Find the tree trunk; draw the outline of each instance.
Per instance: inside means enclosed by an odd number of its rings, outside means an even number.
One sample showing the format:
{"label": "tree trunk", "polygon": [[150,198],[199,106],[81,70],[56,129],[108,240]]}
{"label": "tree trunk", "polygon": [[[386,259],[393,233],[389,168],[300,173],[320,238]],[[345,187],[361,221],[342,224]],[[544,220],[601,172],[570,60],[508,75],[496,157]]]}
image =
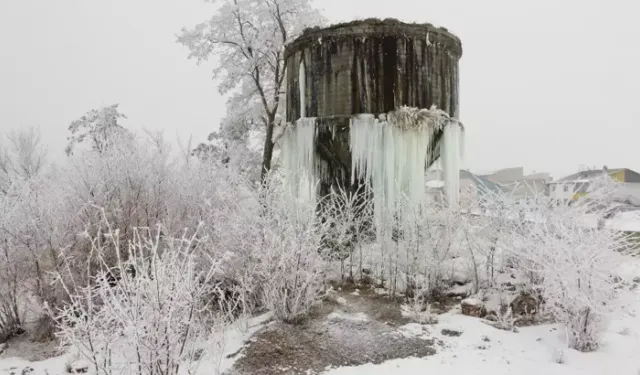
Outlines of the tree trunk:
{"label": "tree trunk", "polygon": [[273,139],[273,132],[274,128],[275,116],[269,115],[264,146],[263,154],[263,158],[261,172],[261,183],[264,184],[268,173],[270,171],[274,145]]}

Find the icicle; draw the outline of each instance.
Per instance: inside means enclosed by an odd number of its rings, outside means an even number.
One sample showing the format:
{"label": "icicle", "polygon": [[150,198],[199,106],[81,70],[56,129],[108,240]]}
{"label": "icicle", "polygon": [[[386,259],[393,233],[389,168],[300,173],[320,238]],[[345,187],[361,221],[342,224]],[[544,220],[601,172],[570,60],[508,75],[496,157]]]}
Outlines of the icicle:
{"label": "icicle", "polygon": [[288,108],[288,104],[289,98],[288,100],[287,79],[287,72],[285,69],[284,73],[284,77],[283,81],[284,83],[282,86],[283,95],[281,100],[282,110],[282,120],[281,125],[285,125],[285,129],[288,119],[288,114],[287,112]]}
{"label": "icicle", "polygon": [[292,196],[298,199],[309,202],[314,202],[316,198],[316,185],[317,187],[315,152],[316,124],[316,118],[300,118],[295,124],[288,126],[282,138],[283,160],[283,166],[285,173],[285,182]]}
{"label": "icicle", "polygon": [[444,190],[447,201],[450,207],[454,207],[458,205],[459,201],[459,176],[460,170],[461,142],[461,127],[459,123],[455,121],[448,124],[444,129],[443,138],[440,149],[440,156],[442,161],[444,178]]}
{"label": "icicle", "polygon": [[282,137],[283,166],[285,174],[285,183],[289,191],[294,198],[311,203],[315,202],[316,196],[317,179],[316,175],[318,165],[315,159],[315,140],[317,136],[316,122],[316,118],[306,118],[306,77],[304,60],[301,60],[299,67],[298,77],[299,85],[300,118],[293,124],[288,126]]}
{"label": "icicle", "polygon": [[302,118],[306,117],[306,74],[305,69],[304,60],[300,62],[299,71],[299,91],[300,113],[300,117]]}
{"label": "icicle", "polygon": [[465,131],[463,127],[461,125],[460,129],[459,146],[460,170],[465,168]]}
{"label": "icicle", "polygon": [[404,196],[408,199],[411,206],[417,206],[425,197],[427,163],[431,156],[430,143],[435,133],[449,120],[447,114],[434,108],[429,110],[404,107],[378,119],[369,114],[356,116],[351,120],[350,141],[352,156],[352,181],[359,179],[370,181],[373,191],[376,216],[397,212],[399,208],[399,199]]}

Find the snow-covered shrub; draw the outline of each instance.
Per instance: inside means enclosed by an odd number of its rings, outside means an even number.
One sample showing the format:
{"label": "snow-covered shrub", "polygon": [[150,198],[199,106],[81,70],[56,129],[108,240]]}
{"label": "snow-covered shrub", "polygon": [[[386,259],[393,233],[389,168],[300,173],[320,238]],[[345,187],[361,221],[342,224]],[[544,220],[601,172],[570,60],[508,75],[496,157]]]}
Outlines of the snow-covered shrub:
{"label": "snow-covered shrub", "polygon": [[272,174],[260,193],[260,201],[263,208],[259,215],[254,215],[258,220],[254,229],[261,235],[259,242],[253,244],[254,259],[258,257],[256,265],[252,268],[261,284],[260,291],[263,306],[274,312],[276,318],[286,322],[297,322],[305,315],[319,298],[324,286],[325,274],[327,267],[322,240],[329,231],[329,223],[323,221],[317,213],[315,206],[294,200],[286,191],[280,175]]}
{"label": "snow-covered shrub", "polygon": [[[92,364],[96,374],[136,373],[141,374],[174,374],[192,372],[204,356],[213,355],[211,339],[219,338],[226,317],[213,314],[208,298],[215,287],[214,281],[219,271],[219,261],[208,256],[199,245],[196,234],[170,239],[161,239],[160,228],[154,230],[134,228],[132,239],[128,244],[120,243],[118,230],[113,230],[107,225],[106,231],[91,239],[92,247],[90,256],[95,261],[87,263],[86,270],[88,283],[83,285],[74,284],[76,271],[67,269],[68,275],[59,275],[64,288],[69,294],[69,302],[60,311],[52,311],[59,325],[58,336],[63,344],[71,345]],[[117,259],[115,266],[110,266],[104,257],[105,247],[98,236],[106,238],[113,246]],[[99,265],[98,270],[91,270],[91,264]]]}
{"label": "snow-covered shrub", "polygon": [[340,274],[343,279],[345,272],[345,260],[348,260],[349,271],[348,276],[350,280],[354,282],[354,267],[361,282],[363,278],[363,247],[367,232],[371,230],[372,207],[371,200],[367,198],[365,187],[361,186],[353,192],[343,188],[332,188],[328,196],[324,197],[320,204],[322,208],[321,217],[327,230],[322,240],[322,245],[330,259],[338,259],[340,263]]}
{"label": "snow-covered shrub", "polygon": [[[0,201],[0,249],[4,263],[0,261],[0,277],[16,283],[15,292],[19,295],[18,299],[21,305],[32,299],[34,303],[28,309],[33,310],[44,303],[56,306],[62,299],[61,290],[51,285],[50,272],[55,270],[62,263],[59,250],[64,243],[73,246],[67,231],[73,222],[73,215],[64,213],[64,196],[58,196],[57,186],[48,174],[35,176],[19,185],[14,185]],[[43,321],[38,327],[38,335],[43,338],[51,338],[53,332],[44,328],[53,326]],[[2,286],[12,285],[8,282]]]}
{"label": "snow-covered shrub", "polygon": [[443,291],[445,281],[453,276],[446,267],[446,262],[451,257],[454,240],[458,232],[457,215],[454,211],[438,204],[425,199],[419,204],[413,204],[407,199],[401,199],[400,215],[397,224],[400,232],[396,239],[396,266],[402,270],[406,279],[405,295],[411,299],[420,299],[436,297]]}
{"label": "snow-covered shrub", "polygon": [[[344,258],[349,258],[350,277],[353,277],[353,267],[360,275],[360,279],[364,281],[364,269],[377,285],[388,288],[392,297],[404,293],[413,305],[427,303],[426,299],[439,296],[448,282],[458,276],[457,270],[451,261],[454,256],[452,249],[456,248],[460,233],[459,228],[460,214],[426,197],[422,200],[414,201],[404,195],[395,199],[395,210],[389,213],[384,207],[375,214],[372,205],[371,194],[377,194],[368,187],[355,193],[343,191],[332,192],[322,203],[325,221],[330,223],[328,235],[330,240],[324,242],[341,252]],[[423,309],[427,305],[423,305],[418,309]]]}
{"label": "snow-covered shrub", "polygon": [[417,323],[424,324],[434,324],[438,322],[437,315],[433,314],[431,310],[431,305],[426,297],[421,295],[416,295],[407,298],[406,304],[402,306],[403,314],[405,316]]}
{"label": "snow-covered shrub", "polygon": [[[64,166],[53,166],[49,169],[20,179],[20,183],[4,184],[0,196],[0,249],[6,262],[0,262],[0,277],[9,279],[13,275],[18,275],[18,294],[30,298],[35,295],[38,307],[46,304],[54,309],[66,302],[68,295],[59,285],[51,283],[51,274],[65,275],[68,288],[73,288],[70,277],[82,286],[102,268],[101,262],[114,267],[119,261],[113,240],[106,239],[102,230],[105,224],[118,229],[118,243],[125,244],[134,240],[136,227],[155,227],[158,223],[162,223],[162,237],[170,238],[181,235],[184,228],[200,228],[201,237],[197,238],[198,246],[210,256],[218,260],[225,252],[234,255],[223,259],[226,267],[240,265],[232,272],[244,275],[248,281],[240,283],[243,288],[259,284],[249,267],[243,269],[241,261],[231,264],[227,258],[252,260],[246,255],[254,249],[241,242],[256,244],[262,233],[245,218],[259,215],[261,206],[252,186],[236,176],[232,170],[201,162],[194,157],[175,157],[160,135],[150,133],[139,135],[129,132],[121,140],[117,134],[111,134],[107,147],[85,151],[77,149]],[[257,304],[254,293],[242,293],[247,313]],[[225,207],[228,203],[233,205],[234,220],[225,221]],[[101,260],[93,256],[92,250],[98,244],[101,250]],[[243,207],[239,214],[236,207]],[[127,251],[121,254],[127,259]],[[254,265],[259,262],[247,262]]]}
{"label": "snow-covered shrub", "polygon": [[520,254],[525,260],[521,265],[530,264],[528,271],[538,276],[546,309],[554,318],[565,325],[569,347],[586,351],[597,349],[599,337],[605,330],[611,313],[615,311],[617,294],[611,277],[620,263],[619,254],[612,252],[617,244],[617,233],[606,229],[602,230],[578,227],[568,223],[556,225],[550,232],[542,226],[534,226],[527,235]]}
{"label": "snow-covered shrub", "polygon": [[0,276],[0,343],[2,343],[13,336],[23,331],[22,325],[21,312],[19,308],[17,275],[7,274]]}
{"label": "snow-covered shrub", "polygon": [[570,205],[558,205],[549,198],[541,195],[525,203],[511,205],[503,214],[500,220],[510,220],[512,230],[503,232],[501,246],[512,257],[516,269],[527,275],[532,288],[540,290],[545,311],[565,326],[568,346],[583,351],[595,350],[613,312],[617,305],[617,295],[612,277],[623,260],[617,251],[626,247],[624,234],[605,227],[601,222],[610,208],[610,197],[616,187],[612,181],[605,181],[591,188],[588,196],[575,201]]}
{"label": "snow-covered shrub", "polygon": [[495,244],[491,242],[491,236],[486,234],[490,230],[488,225],[484,224],[487,221],[480,217],[475,215],[468,214],[466,215],[461,215],[459,223],[463,239],[462,246],[467,249],[467,254],[465,254],[468,258],[467,267],[472,278],[473,288],[473,293],[479,293],[481,282],[486,279],[489,285],[493,285],[494,281],[494,272],[496,252]]}
{"label": "snow-covered shrub", "polygon": [[[18,287],[20,283],[19,278],[20,271],[18,263],[14,259],[16,255],[4,233],[0,232],[0,344],[12,336],[19,332],[22,328],[21,322],[22,316],[19,306],[18,295],[21,293]],[[5,197],[0,195],[0,224],[10,218],[10,207]]]}
{"label": "snow-covered shrub", "polygon": [[319,292],[323,289],[327,264],[322,242],[329,230],[329,223],[322,220],[322,216],[317,214],[316,207],[296,200],[288,193],[280,175],[275,171],[270,173],[266,182],[257,190],[249,189],[243,180],[233,176],[225,176],[200,209],[202,220],[202,229],[207,235],[205,248],[212,252],[220,251],[216,256],[223,262],[224,278],[234,283],[233,292],[238,303],[236,309],[245,316],[263,308],[273,311],[277,319],[293,323],[303,317],[318,299]]}
{"label": "snow-covered shrub", "polygon": [[515,331],[515,325],[516,319],[513,315],[513,311],[512,311],[511,307],[507,307],[504,311],[496,311],[494,317],[493,321],[489,324],[493,326],[498,329],[509,331]]}

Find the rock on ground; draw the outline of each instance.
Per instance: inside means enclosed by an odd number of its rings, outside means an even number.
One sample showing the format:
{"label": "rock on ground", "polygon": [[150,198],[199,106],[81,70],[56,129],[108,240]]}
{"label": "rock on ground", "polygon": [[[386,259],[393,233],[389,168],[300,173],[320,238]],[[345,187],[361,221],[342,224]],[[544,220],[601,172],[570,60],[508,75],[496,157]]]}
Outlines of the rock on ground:
{"label": "rock on ground", "polygon": [[510,304],[511,309],[514,316],[518,316],[536,314],[538,307],[538,299],[529,294],[521,294],[514,298],[514,299]]}
{"label": "rock on ground", "polygon": [[487,312],[483,302],[478,299],[474,298],[469,298],[461,301],[461,311],[463,315],[482,318],[482,317],[486,316]]}

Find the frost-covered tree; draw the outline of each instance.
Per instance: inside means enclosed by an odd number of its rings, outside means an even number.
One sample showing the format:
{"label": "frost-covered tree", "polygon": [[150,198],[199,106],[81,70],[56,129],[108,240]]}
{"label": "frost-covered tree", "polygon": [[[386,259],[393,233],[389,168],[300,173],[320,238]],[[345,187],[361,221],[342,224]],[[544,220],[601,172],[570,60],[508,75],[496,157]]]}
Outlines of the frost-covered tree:
{"label": "frost-covered tree", "polygon": [[115,142],[115,138],[128,135],[128,131],[118,123],[120,119],[126,118],[126,116],[118,111],[118,103],[113,105],[91,110],[80,118],[72,122],[67,129],[72,133],[68,138],[68,144],[66,147],[65,152],[69,155],[73,154],[73,151],[76,146],[83,143],[89,143],[92,149],[100,153],[104,152],[109,145]]}
{"label": "frost-covered tree", "polygon": [[18,131],[14,131],[6,135],[6,141],[0,140],[0,192],[6,194],[11,185],[20,181],[26,181],[41,172],[45,166],[46,156],[46,151],[41,142],[41,136],[40,131],[36,128],[29,128]]}
{"label": "frost-covered tree", "polygon": [[231,172],[238,174],[251,183],[260,181],[260,153],[256,150],[249,147],[247,136],[242,139],[235,139],[229,138],[218,132],[213,132],[208,137],[209,143],[200,143],[191,151],[191,155],[197,158],[200,162],[212,164],[215,168],[229,168]]}
{"label": "frost-covered tree", "polygon": [[219,4],[219,8],[210,19],[190,29],[183,29],[177,40],[190,50],[189,58],[194,58],[199,63],[215,55],[218,61],[213,73],[215,78],[219,79],[219,90],[223,95],[235,91],[228,101],[228,114],[222,125],[222,130],[239,129],[246,130],[260,128],[265,131],[261,173],[262,181],[270,169],[274,146],[274,128],[279,122],[279,106],[281,99],[281,90],[285,77],[284,54],[284,45],[302,32],[304,28],[324,23],[324,19],[312,5],[312,0],[209,0]]}

